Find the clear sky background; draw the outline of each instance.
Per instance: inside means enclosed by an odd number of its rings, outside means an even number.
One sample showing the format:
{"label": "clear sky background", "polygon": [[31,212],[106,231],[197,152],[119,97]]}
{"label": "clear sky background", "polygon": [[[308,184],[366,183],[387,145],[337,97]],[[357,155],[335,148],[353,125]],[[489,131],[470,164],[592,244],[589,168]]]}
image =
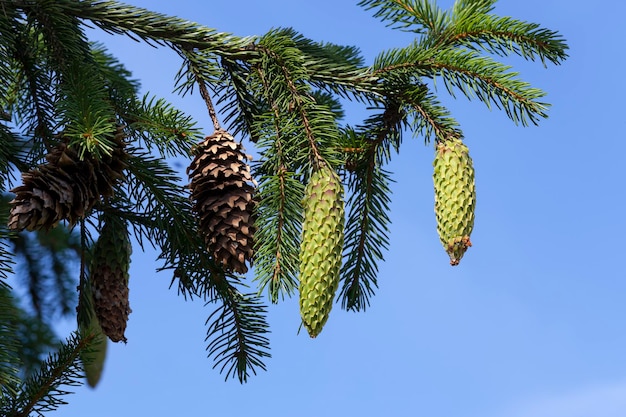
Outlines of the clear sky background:
{"label": "clear sky background", "polygon": [[[566,0],[499,1],[494,12],[537,23],[562,33],[568,41],[570,57],[562,66],[543,68],[541,64],[509,59],[524,79],[547,92],[551,116],[537,127],[517,127],[501,112],[488,110],[481,102],[449,99],[444,89],[439,93],[461,125],[475,163],[478,199],[473,245],[459,266],[452,268],[438,238],[433,210],[432,168],[433,148],[408,135],[390,167],[395,177],[391,209],[391,245],[379,274],[379,289],[366,313],[347,313],[336,306],[322,334],[315,340],[297,332],[300,320],[296,298],[270,307],[272,358],[267,361],[267,369],[243,385],[219,375],[205,355],[205,320],[213,310],[199,301],[184,301],[170,286],[170,275],[156,273],[156,252],[134,253],[131,269],[131,315],[127,331],[128,345],[111,343],[103,378],[96,390],[81,386],[52,417],[223,416],[319,417],[324,416],[522,417],[621,417],[626,415],[626,300],[624,186],[626,179],[625,143],[623,29],[626,3],[616,0],[594,3]],[[410,36],[388,28],[350,0],[289,1],[285,0],[202,1],[198,0],[159,1],[137,0],[129,3],[194,21],[239,36],[265,33],[271,27],[291,26],[312,39],[359,46],[369,64],[382,49],[408,44]],[[104,43],[142,81],[143,90],[165,97],[198,119],[210,135],[212,125],[198,94],[179,99],[171,93],[180,61],[177,54],[92,30],[89,36]],[[356,123],[364,116],[361,106],[350,106],[346,121]],[[448,8],[452,0],[439,3]],[[61,329],[69,333],[71,323]]]}

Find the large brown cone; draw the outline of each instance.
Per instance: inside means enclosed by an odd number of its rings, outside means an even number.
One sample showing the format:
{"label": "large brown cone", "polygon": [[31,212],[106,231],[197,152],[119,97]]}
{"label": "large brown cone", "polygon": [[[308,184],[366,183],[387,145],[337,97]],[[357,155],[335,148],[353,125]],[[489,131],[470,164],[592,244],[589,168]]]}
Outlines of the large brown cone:
{"label": "large brown cone", "polygon": [[126,225],[123,220],[111,216],[106,218],[105,222],[94,248],[90,271],[90,278],[93,296],[94,309],[103,333],[109,337],[113,342],[126,341],[125,333],[128,317],[131,311],[129,301],[129,270],[131,251],[131,245]]}
{"label": "large brown cone", "polygon": [[9,228],[15,230],[31,230],[49,229],[56,226],[59,221],[68,220],[71,227],[80,219],[87,215],[100,198],[112,196],[115,183],[124,177],[123,171],[126,167],[127,155],[124,150],[123,133],[121,125],[117,130],[113,140],[116,145],[111,155],[97,159],[87,154],[81,159],[75,149],[69,147],[67,138],[61,137],[60,141],[46,157],[47,161],[36,168],[22,174],[23,184],[10,191],[17,195],[11,202],[12,206],[9,221]]}
{"label": "large brown cone", "polygon": [[253,255],[254,217],[254,183],[247,160],[250,157],[245,154],[241,145],[226,131],[218,130],[195,148],[195,157],[187,171],[191,180],[190,185],[193,208],[199,217],[199,227],[209,251],[218,263],[222,264],[226,270],[244,274],[248,269],[246,263],[250,263]]}

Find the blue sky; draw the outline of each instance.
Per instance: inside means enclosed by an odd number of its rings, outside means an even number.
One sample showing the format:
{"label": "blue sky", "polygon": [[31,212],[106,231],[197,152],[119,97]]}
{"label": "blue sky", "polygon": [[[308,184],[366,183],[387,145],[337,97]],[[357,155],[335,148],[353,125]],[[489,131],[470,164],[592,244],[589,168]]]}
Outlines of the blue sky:
{"label": "blue sky", "polygon": [[[623,103],[624,89],[618,28],[623,27],[626,3],[614,0],[592,7],[588,2],[529,0],[497,3],[496,12],[560,31],[570,43],[570,57],[562,66],[547,68],[515,58],[508,60],[532,85],[547,90],[551,116],[537,127],[517,127],[502,113],[488,110],[482,103],[449,99],[444,89],[440,95],[462,126],[475,165],[478,198],[473,245],[459,266],[452,269],[437,237],[433,206],[432,173],[433,148],[408,135],[390,167],[394,175],[390,250],[380,267],[378,292],[365,314],[347,313],[336,306],[322,334],[315,340],[297,332],[299,321],[297,299],[270,306],[272,356],[267,368],[245,385],[223,380],[204,351],[205,321],[212,310],[200,301],[186,302],[169,287],[170,276],[154,273],[156,253],[134,251],[131,272],[131,315],[127,332],[128,344],[110,344],[104,376],[96,391],[81,386],[52,417],[85,416],[91,417],[232,415],[285,416],[563,417],[614,417],[626,415],[626,303],[623,240],[626,233],[624,186],[626,179]],[[281,0],[224,2],[189,0],[158,2],[143,0],[128,3],[193,20],[213,28],[238,35],[262,34],[272,27],[291,26],[313,39],[360,46],[368,63],[383,49],[409,43],[409,35],[389,29],[350,0],[306,2]],[[144,90],[164,97],[195,116],[210,135],[211,124],[199,95],[178,98],[171,93],[180,62],[174,53],[90,30],[91,39],[100,40],[141,80]],[[350,106],[347,121],[358,122],[363,113],[359,106]],[[452,1],[439,2],[446,8]]]}

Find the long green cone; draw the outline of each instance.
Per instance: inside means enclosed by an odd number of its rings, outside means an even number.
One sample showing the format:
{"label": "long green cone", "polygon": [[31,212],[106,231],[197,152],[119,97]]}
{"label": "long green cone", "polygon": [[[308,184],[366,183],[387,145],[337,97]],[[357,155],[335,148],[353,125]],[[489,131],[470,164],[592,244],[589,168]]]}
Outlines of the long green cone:
{"label": "long green cone", "polygon": [[458,265],[468,247],[471,246],[470,235],[473,229],[476,200],[474,170],[467,146],[459,139],[455,138],[437,143],[434,165],[435,211],[436,215],[438,232],[443,245],[450,258],[450,265]]}
{"label": "long green cone", "polygon": [[338,176],[332,168],[324,166],[312,174],[310,181],[305,188],[304,211],[304,216],[300,254],[300,310],[303,323],[310,336],[314,338],[320,333],[329,316],[339,281],[339,274],[341,265],[344,233],[344,212],[343,187]]}
{"label": "long green cone", "polygon": [[80,328],[80,333],[82,337],[87,337],[93,334],[93,338],[86,350],[81,351],[80,355],[88,385],[94,389],[100,380],[104,368],[104,364],[106,357],[108,339],[104,334],[101,329],[97,319],[94,315],[87,328]]}
{"label": "long green cone", "polygon": [[85,283],[81,288],[79,307],[79,317],[78,324],[79,332],[82,338],[92,337],[88,347],[80,352],[80,356],[87,382],[90,387],[95,388],[101,378],[104,367],[106,356],[108,340],[101,328],[94,309],[92,292],[89,283]]}

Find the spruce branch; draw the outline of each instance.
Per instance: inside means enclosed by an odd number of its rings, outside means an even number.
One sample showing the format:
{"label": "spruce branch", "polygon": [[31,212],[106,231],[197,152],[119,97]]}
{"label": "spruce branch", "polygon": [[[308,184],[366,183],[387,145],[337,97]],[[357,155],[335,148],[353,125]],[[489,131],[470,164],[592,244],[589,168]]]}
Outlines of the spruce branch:
{"label": "spruce branch", "polygon": [[60,86],[60,92],[63,98],[57,105],[60,115],[64,136],[71,138],[68,146],[77,148],[81,160],[86,155],[91,155],[99,159],[112,153],[115,146],[112,136],[116,129],[115,120],[115,110],[109,100],[109,94],[103,81],[91,67],[82,63],[73,63],[64,70],[64,79]]}
{"label": "spruce branch", "polygon": [[370,297],[374,295],[374,289],[378,287],[377,279],[378,263],[384,260],[383,251],[388,249],[388,226],[390,220],[387,214],[390,192],[388,185],[391,180],[389,173],[371,162],[374,156],[370,155],[361,177],[353,176],[347,187],[352,194],[347,203],[350,208],[345,235],[344,255],[345,259],[341,272],[342,287],[338,297],[342,302],[342,308],[354,311],[364,311],[370,304]]}
{"label": "spruce branch", "polygon": [[336,120],[339,121],[345,118],[345,112],[342,103],[337,96],[325,90],[316,90],[311,93],[315,101],[319,106],[327,108]]}
{"label": "spruce branch", "polygon": [[[270,300],[275,303],[286,295],[290,296],[297,288],[297,276],[299,272],[299,252],[301,225],[302,199],[304,195],[304,187],[297,172],[301,171],[302,166],[294,164],[294,160],[303,159],[293,157],[306,148],[306,141],[301,147],[293,138],[301,137],[298,124],[286,122],[286,118],[282,116],[279,102],[269,93],[274,90],[271,85],[272,81],[266,76],[266,71],[258,70],[258,74],[271,106],[271,111],[257,118],[257,123],[254,127],[259,129],[257,137],[261,138],[258,143],[261,153],[263,162],[254,166],[256,176],[260,179],[258,192],[261,197],[257,207],[257,230],[255,254],[255,279],[259,281],[259,294],[267,287]],[[273,133],[263,135],[264,131]]]}
{"label": "spruce branch", "polygon": [[9,400],[5,408],[7,417],[28,417],[32,413],[42,417],[47,413],[55,410],[61,405],[66,404],[62,397],[71,393],[61,387],[66,386],[80,386],[82,377],[79,354],[81,350],[85,349],[88,343],[87,339],[81,340],[77,334],[73,333],[61,346],[58,351],[51,354],[43,365],[41,369],[22,383],[19,395]]}
{"label": "spruce branch", "polygon": [[304,186],[297,176],[287,171],[282,165],[274,175],[261,177],[259,193],[262,197],[259,202],[257,222],[258,228],[256,236],[257,245],[255,259],[255,279],[259,281],[259,294],[267,288],[270,301],[277,304],[279,298],[290,297],[298,288],[297,276],[299,272],[299,251],[301,227],[300,214],[302,210],[301,203],[304,193]]}
{"label": "spruce branch", "polygon": [[[40,41],[31,42],[29,38],[29,29],[23,26],[16,28],[17,32],[15,39],[14,58],[16,65],[16,74],[8,80],[14,80],[15,98],[10,100],[15,102],[15,118],[20,121],[21,127],[43,141],[49,152],[55,126],[56,113],[53,97],[49,93],[52,89],[53,84],[52,73],[45,65],[45,60],[41,53],[42,46]],[[37,155],[43,153],[36,148],[32,150]]]}
{"label": "spruce branch", "polygon": [[255,279],[259,281],[259,293],[267,287],[270,300],[275,304],[280,297],[289,296],[297,289],[297,276],[299,272],[299,253],[302,207],[301,202],[304,195],[304,187],[297,172],[301,167],[294,165],[289,159],[300,150],[293,148],[293,143],[289,139],[298,133],[289,129],[296,129],[296,125],[282,126],[280,112],[275,102],[272,102],[272,113],[266,117],[273,126],[274,134],[270,136],[263,136],[258,144],[262,151],[263,163],[255,165],[255,173],[260,178],[258,192],[261,197],[257,209],[257,235],[255,253]]}
{"label": "spruce branch", "polygon": [[558,65],[563,62],[568,56],[566,52],[568,48],[563,37],[558,32],[543,28],[539,24],[524,22],[508,17],[480,14],[470,14],[455,22],[452,33],[446,43],[448,45],[454,45],[463,46],[474,49],[482,49],[488,53],[504,56],[515,54],[533,62],[537,56],[546,67],[546,60]]}
{"label": "spruce branch", "polygon": [[9,89],[15,74],[14,66],[15,46],[15,30],[18,25],[17,20],[17,11],[9,3],[5,6],[3,5],[0,15],[0,43],[0,77],[3,81],[0,85],[0,120],[10,121],[12,117],[6,117],[10,108],[12,103],[9,103]]}
{"label": "spruce branch", "polygon": [[8,252],[4,241],[0,241],[0,272],[0,411],[5,410],[7,400],[17,395],[20,381],[19,374],[20,361],[19,356],[20,342],[17,336],[17,318],[18,312],[11,294],[11,290],[4,280],[10,260]]}
{"label": "spruce branch", "polygon": [[537,56],[545,66],[546,60],[559,65],[567,56],[567,46],[564,39],[558,32],[542,28],[539,24],[520,21],[509,17],[501,17],[490,13],[494,8],[495,0],[456,0],[450,11],[444,11],[428,0],[362,0],[359,4],[367,9],[376,9],[374,16],[389,22],[390,26],[404,30],[409,30],[421,36],[424,43],[436,49],[461,46],[473,49],[482,49],[487,52],[503,56],[513,53],[533,61]]}
{"label": "spruce branch", "polygon": [[11,327],[13,331],[12,337],[19,343],[19,348],[16,352],[19,366],[19,375],[21,379],[29,376],[40,369],[48,354],[58,348],[58,337],[55,335],[51,326],[16,304],[15,307],[15,313]]}
{"label": "spruce branch", "polygon": [[508,117],[516,123],[526,125],[530,122],[537,124],[540,118],[546,118],[547,104],[538,100],[546,95],[542,90],[535,88],[518,78],[518,73],[509,71],[511,67],[487,57],[480,56],[477,51],[450,47],[442,49],[425,48],[423,43],[416,42],[408,47],[390,50],[378,56],[375,62],[374,72],[382,77],[391,78],[419,79],[424,78],[442,79],[449,94],[455,97],[455,89],[459,90],[469,99],[477,98],[489,107],[493,104],[500,109],[504,110]]}
{"label": "spruce branch", "polygon": [[0,122],[0,193],[5,192],[5,186],[13,177],[13,172],[11,166],[19,168],[17,169],[25,168],[21,158],[24,157],[20,151],[21,144],[17,134]]}
{"label": "spruce branch", "polygon": [[[288,156],[285,152],[289,136],[294,135],[297,133],[288,131],[292,125],[293,116],[288,115],[285,117],[285,98],[290,96],[279,90],[284,87],[277,79],[274,66],[264,60],[264,66],[259,65],[255,66],[255,74],[258,78],[262,93],[265,97],[267,103],[270,108],[264,113],[253,115],[256,116],[253,120],[256,124],[251,128],[256,132],[254,136],[258,138],[264,135],[273,136],[276,143],[275,145],[268,141],[267,145],[274,146],[278,160],[278,166],[284,169],[284,164],[287,163]],[[291,103],[289,103],[287,111],[291,109]]]}
{"label": "spruce branch", "polygon": [[[13,271],[14,258],[13,253],[10,249],[8,239],[14,236],[14,232],[10,231],[6,225],[8,224],[9,212],[9,204],[10,198],[4,192],[0,197],[0,274],[0,288],[11,288],[5,281],[7,278]],[[0,190],[4,184],[2,183]]]}
{"label": "spruce branch", "polygon": [[135,97],[139,96],[139,81],[131,78],[131,72],[113,56],[109,53],[103,45],[98,43],[90,43],[92,58],[95,64],[96,72],[99,78],[103,81],[104,87],[108,94],[108,100],[119,116],[128,113],[132,105],[136,102]]}
{"label": "spruce branch", "polygon": [[131,138],[139,142],[146,150],[151,151],[156,148],[162,158],[179,156],[187,158],[191,149],[202,137],[202,132],[193,118],[179,110],[166,100],[145,94],[140,100],[133,99],[132,103],[128,103],[127,107],[124,112],[119,115],[127,127],[126,131]]}
{"label": "spruce branch", "polygon": [[331,43],[317,42],[307,38],[290,28],[281,29],[281,33],[290,38],[304,57],[304,66],[310,83],[317,88],[334,93],[342,97],[368,103],[374,98],[380,97],[382,93],[377,78],[373,76],[365,65],[359,49],[353,46],[344,46]]}
{"label": "spruce branch", "polygon": [[405,116],[398,102],[389,102],[383,113],[372,117],[358,131],[346,129],[347,143],[354,149],[365,149],[356,160],[348,178],[349,199],[347,203],[349,207],[344,240],[344,263],[341,269],[341,288],[338,298],[342,299],[342,307],[347,310],[360,311],[366,309],[377,285],[377,263],[383,259],[382,252],[388,248],[388,236],[390,191],[389,186],[390,174],[381,167],[391,158],[391,149],[398,151],[401,139],[401,127]]}
{"label": "spruce branch", "polygon": [[368,10],[375,10],[374,16],[388,23],[391,27],[420,34],[430,33],[433,34],[441,33],[444,29],[448,18],[448,14],[437,7],[435,3],[427,0],[361,0],[358,4]]}
{"label": "spruce branch", "polygon": [[[90,21],[104,31],[116,34],[124,34],[135,40],[142,40],[149,43],[164,44],[169,44],[181,49],[204,49],[216,52],[221,56],[236,58],[249,58],[252,52],[245,48],[254,38],[241,38],[225,33],[221,33],[193,22],[113,1],[84,1],[77,4],[70,0],[57,1],[59,7],[67,13],[82,19]],[[20,5],[27,2],[23,0],[16,0],[16,4]]]}
{"label": "spruce branch", "polygon": [[210,300],[209,303],[221,300],[222,306],[214,311],[207,320],[208,327],[206,341],[209,342],[207,347],[208,355],[214,359],[214,368],[219,368],[221,373],[225,372],[225,379],[237,377],[240,383],[246,382],[251,372],[256,375],[257,369],[267,370],[263,360],[270,357],[269,351],[269,341],[266,336],[269,327],[265,319],[266,309],[257,295],[241,293],[236,287],[237,279],[230,283],[225,276],[220,280],[216,282],[217,299]]}
{"label": "spruce branch", "polygon": [[22,278],[27,289],[32,309],[35,313],[36,318],[46,323],[50,324],[53,319],[70,314],[73,310],[74,304],[74,290],[76,285],[74,276],[76,265],[75,260],[81,249],[78,235],[61,224],[55,228],[47,231],[25,232],[13,233],[9,240],[15,258],[19,260]]}
{"label": "spruce branch", "polygon": [[504,110],[508,117],[516,123],[520,123],[525,126],[530,122],[538,124],[539,119],[547,117],[546,111],[548,104],[538,100],[545,96],[544,92],[517,78],[518,73],[508,71],[510,67],[486,57],[480,57],[474,51],[451,50],[444,50],[427,64],[442,78],[449,93],[454,97],[454,87],[461,91],[468,99],[477,98],[489,107],[494,104],[500,109]]}
{"label": "spruce branch", "polygon": [[422,136],[426,144],[433,140],[444,140],[451,137],[461,137],[462,135],[457,121],[453,118],[448,110],[438,100],[435,94],[425,85],[420,84],[411,86],[404,88],[402,94],[397,98],[402,102],[407,115],[413,116],[409,121],[411,130],[415,136]]}
{"label": "spruce branch", "polygon": [[265,52],[264,58],[256,68],[259,72],[259,77],[270,81],[265,88],[266,97],[279,112],[281,118],[298,123],[302,130],[301,139],[305,142],[301,145],[309,151],[307,159],[299,162],[309,170],[317,170],[321,166],[327,164],[333,167],[340,165],[335,150],[335,143],[339,135],[337,123],[335,116],[327,107],[321,106],[316,102],[305,64],[305,57],[291,37],[291,31],[274,30],[260,38],[259,45]]}
{"label": "spruce branch", "polygon": [[320,152],[317,136],[314,132],[311,117],[315,117],[310,113],[315,110],[312,105],[313,99],[310,94],[310,88],[306,82],[308,77],[303,69],[303,58],[299,50],[288,35],[279,31],[267,33],[258,43],[264,48],[269,60],[274,64],[286,87],[285,96],[279,99],[283,102],[288,101],[288,111],[295,111],[299,116],[310,151],[310,160],[314,168],[318,169],[324,159]]}
{"label": "spruce branch", "polygon": [[193,88],[193,84],[197,84],[201,96],[204,101],[213,124],[215,132],[221,129],[217,114],[207,87],[207,81],[210,81],[212,75],[214,77],[215,68],[211,63],[211,56],[204,57],[202,54],[192,50],[184,49],[180,52],[185,59],[184,67],[188,67],[187,83],[181,83],[183,76],[182,69],[177,76],[177,80],[178,88],[184,92],[189,91]]}
{"label": "spruce branch", "polygon": [[49,63],[57,74],[62,78],[66,70],[76,62],[84,63],[90,61],[90,50],[87,39],[76,17],[65,9],[63,3],[52,0],[43,0],[34,2],[13,2],[17,7],[22,9],[36,33],[40,34],[46,46],[46,50],[49,56]]}
{"label": "spruce branch", "polygon": [[216,93],[218,96],[217,105],[221,107],[221,111],[224,116],[224,122],[229,124],[229,128],[235,136],[240,134],[248,136],[252,142],[258,142],[258,136],[253,135],[253,130],[252,126],[256,117],[263,113],[266,105],[263,101],[258,83],[253,76],[250,64],[243,62],[224,59],[221,62],[224,72],[222,78],[216,87]]}
{"label": "spruce branch", "polygon": [[192,92],[197,83],[198,79],[203,80],[212,90],[220,82],[223,75],[223,71],[219,64],[219,55],[209,50],[189,49],[180,48],[178,45],[173,47],[183,60],[181,67],[175,77],[175,91],[183,97],[188,93]]}
{"label": "spruce branch", "polygon": [[168,265],[175,265],[181,253],[192,253],[200,250],[196,244],[198,240],[190,202],[184,195],[180,177],[161,158],[156,158],[145,152],[130,147],[129,151],[127,189],[121,190],[120,198],[124,197],[120,211],[120,215],[128,216],[127,219],[144,231],[150,242],[161,250],[160,258]]}
{"label": "spruce branch", "polygon": [[[173,270],[172,282],[184,297],[198,297],[217,307],[207,320],[207,349],[216,369],[242,382],[265,366],[264,359],[269,357],[268,328],[260,293],[266,290],[272,303],[297,291],[304,188],[312,172],[326,165],[345,168],[344,182],[349,191],[340,295],[345,310],[365,311],[378,284],[377,269],[389,242],[388,235],[391,174],[384,167],[399,149],[403,130],[437,141],[462,135],[458,124],[425,82],[442,80],[450,94],[461,93],[502,109],[517,123],[535,123],[547,114],[542,92],[517,78],[510,68],[483,54],[516,55],[557,64],[566,58],[567,46],[561,36],[538,25],[491,15],[496,0],[457,0],[451,10],[445,12],[427,0],[363,0],[359,3],[395,28],[414,32],[418,37],[411,45],[382,52],[370,67],[366,67],[358,48],[313,41],[290,29],[277,29],[259,37],[238,37],[191,22],[113,1],[87,0],[14,0],[3,3],[0,19],[0,80],[0,120],[14,120],[21,132],[16,133],[0,121],[0,181],[9,181],[11,167],[33,167],[55,142],[54,131],[63,130],[79,147],[96,156],[110,154],[112,131],[124,129],[129,157],[123,180],[115,184],[115,194],[95,204],[96,215],[115,215],[130,224],[141,247],[146,241],[159,251],[159,270]],[[165,45],[182,57],[182,66],[175,80],[176,91],[183,96],[197,86],[216,130],[220,128],[217,107],[235,134],[248,135],[262,155],[252,169],[259,182],[255,245],[255,276],[259,291],[248,294],[241,277],[229,274],[207,253],[183,181],[166,158],[189,156],[190,148],[202,138],[194,121],[164,101],[148,95],[138,97],[139,83],[130,79],[130,73],[99,45],[87,43],[83,26],[93,26],[152,45]],[[45,378],[28,380],[34,389],[27,392],[14,385],[11,409],[0,406],[5,415],[46,411],[60,405],[58,385],[63,366],[71,383],[72,357],[44,366]],[[339,99],[365,103],[381,110],[356,128],[340,129],[338,123],[343,114]],[[3,278],[13,257],[3,244],[8,240],[0,231],[0,292],[5,288]],[[38,303],[43,304],[42,283],[33,281]],[[0,381],[11,377],[11,369],[0,368]],[[54,256],[49,264],[58,269],[64,258]],[[42,239],[33,240],[38,246],[54,246]],[[86,247],[86,228],[83,223],[82,248]],[[25,263],[36,262],[31,249]],[[0,303],[0,334],[4,312]],[[86,283],[81,270],[81,289]],[[6,362],[0,351],[0,366]],[[88,225],[95,216],[84,219]]]}
{"label": "spruce branch", "polygon": [[497,0],[456,0],[452,7],[452,14],[455,19],[459,16],[463,14],[479,15],[480,14],[484,15],[492,11]]}
{"label": "spruce branch", "polygon": [[206,338],[208,355],[214,362],[213,368],[219,368],[221,373],[226,373],[225,379],[237,377],[241,383],[246,382],[251,373],[256,374],[257,369],[265,370],[264,358],[269,357],[269,341],[266,336],[270,329],[266,319],[266,309],[257,295],[241,293],[237,288],[243,286],[239,277],[224,272],[208,255],[204,249],[204,243],[197,233],[189,236],[190,244],[194,246],[194,250],[178,252],[176,262],[168,262],[159,270],[174,269],[172,284],[177,280],[179,291],[183,296],[192,298],[197,296],[207,301],[207,305],[216,303],[221,305],[214,310],[207,319],[207,334]]}

